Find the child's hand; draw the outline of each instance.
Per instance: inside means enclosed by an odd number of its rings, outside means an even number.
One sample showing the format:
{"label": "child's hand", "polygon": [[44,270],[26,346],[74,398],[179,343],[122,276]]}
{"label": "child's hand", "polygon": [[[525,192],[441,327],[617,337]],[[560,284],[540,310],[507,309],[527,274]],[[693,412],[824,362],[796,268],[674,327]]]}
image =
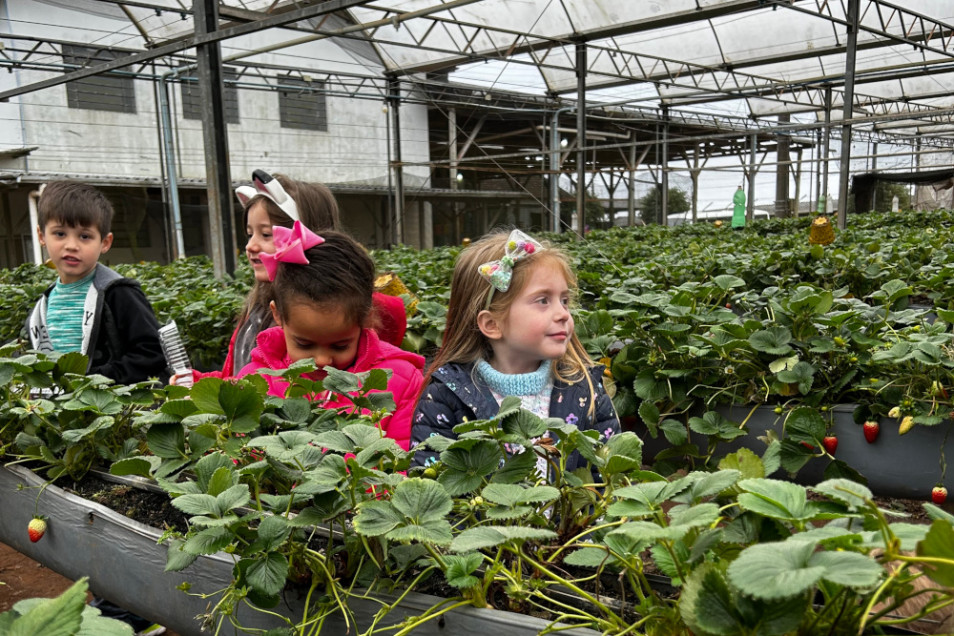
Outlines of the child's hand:
{"label": "child's hand", "polygon": [[170,377],[168,383],[171,385],[190,387],[193,385],[193,376],[191,371],[185,373],[177,374]]}

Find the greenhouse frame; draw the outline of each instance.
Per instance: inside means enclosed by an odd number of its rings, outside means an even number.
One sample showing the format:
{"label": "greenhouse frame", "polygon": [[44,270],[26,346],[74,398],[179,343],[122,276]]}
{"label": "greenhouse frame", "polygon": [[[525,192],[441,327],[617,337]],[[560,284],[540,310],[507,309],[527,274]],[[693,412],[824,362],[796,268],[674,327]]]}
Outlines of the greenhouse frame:
{"label": "greenhouse frame", "polygon": [[[954,9],[946,1],[894,2],[882,0],[677,0],[646,2],[555,0],[408,0],[385,4],[363,1],[183,0],[44,0],[6,3],[0,64],[9,71],[0,84],[0,110],[12,125],[0,141],[0,176],[9,194],[3,202],[7,266],[30,259],[28,207],[39,184],[65,175],[119,188],[139,187],[126,221],[131,252],[116,257],[165,260],[201,250],[212,254],[220,272],[233,268],[239,223],[231,191],[257,167],[266,166],[329,185],[354,213],[355,233],[370,246],[451,244],[504,221],[546,230],[583,232],[588,225],[665,222],[671,178],[678,174],[690,192],[692,220],[711,217],[699,204],[700,179],[714,179],[730,198],[736,185],[745,185],[749,219],[759,201],[770,201],[773,215],[837,211],[838,225],[845,226],[851,175],[882,171],[902,156],[907,174],[950,167],[954,110]],[[140,127],[141,137],[108,152],[110,133],[127,125]],[[935,205],[950,205],[950,178],[932,181]],[[656,210],[637,210],[639,189],[658,189]],[[138,250],[136,240],[157,230],[166,238],[153,252]],[[279,107],[246,112],[264,93],[279,95]],[[110,160],[136,142],[142,165]],[[183,205],[192,205],[204,213],[184,230]],[[774,176],[774,194],[756,183],[760,174]],[[152,100],[137,99],[131,86],[150,86]],[[206,237],[189,247],[182,235]],[[88,150],[103,147],[101,163]]]}

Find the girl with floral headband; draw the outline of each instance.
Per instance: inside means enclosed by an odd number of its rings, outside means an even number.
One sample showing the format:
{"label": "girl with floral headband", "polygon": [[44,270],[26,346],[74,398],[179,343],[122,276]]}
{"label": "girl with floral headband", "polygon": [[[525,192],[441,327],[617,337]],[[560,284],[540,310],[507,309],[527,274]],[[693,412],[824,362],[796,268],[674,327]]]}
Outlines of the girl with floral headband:
{"label": "girl with floral headband", "polygon": [[[261,332],[251,353],[251,362],[238,372],[240,377],[265,369],[283,370],[298,360],[313,359],[319,370],[304,377],[321,380],[327,366],[354,373],[366,372],[376,368],[392,370],[387,389],[393,396],[397,409],[379,424],[385,434],[406,450],[409,446],[411,414],[423,384],[424,358],[381,341],[375,331],[368,327],[371,312],[375,269],[370,256],[355,240],[340,232],[324,232],[319,236],[296,221],[292,229],[275,227],[275,253],[261,255],[262,267],[272,284],[272,299],[269,306],[275,326]],[[283,398],[289,385],[282,377],[265,374],[270,394]],[[326,398],[322,406],[332,409],[352,407],[350,401]]]}
{"label": "girl with floral headband", "polygon": [[[576,290],[576,279],[565,254],[552,247],[547,247],[518,230],[491,233],[464,250],[455,264],[443,343],[425,378],[427,383],[415,411],[412,432],[412,447],[433,435],[455,438],[453,427],[466,420],[489,419],[496,415],[505,396],[520,396],[523,407],[542,417],[559,418],[582,429],[596,429],[603,440],[620,431],[618,416],[601,382],[602,368],[593,364],[576,335],[570,305]],[[421,448],[414,456],[417,464],[436,462],[436,453]],[[566,470],[574,470],[583,460],[577,453],[567,459]],[[540,472],[547,474],[541,460]]]}
{"label": "girl with floral headband", "polygon": [[[240,186],[234,191],[244,210],[247,239],[245,252],[254,274],[253,286],[239,315],[236,327],[231,338],[222,370],[207,372],[192,371],[193,382],[205,377],[232,378],[248,363],[259,333],[273,324],[269,306],[272,299],[271,285],[261,259],[262,255],[274,252],[274,229],[280,227],[290,229],[296,220],[313,232],[340,230],[339,209],[333,193],[323,184],[299,181],[280,174],[271,175],[262,170],[255,170],[252,175],[252,186]],[[374,327],[381,338],[398,347],[403,339],[406,327],[406,312],[401,298],[375,293],[373,298],[374,310]],[[170,383],[177,383],[174,375]]]}

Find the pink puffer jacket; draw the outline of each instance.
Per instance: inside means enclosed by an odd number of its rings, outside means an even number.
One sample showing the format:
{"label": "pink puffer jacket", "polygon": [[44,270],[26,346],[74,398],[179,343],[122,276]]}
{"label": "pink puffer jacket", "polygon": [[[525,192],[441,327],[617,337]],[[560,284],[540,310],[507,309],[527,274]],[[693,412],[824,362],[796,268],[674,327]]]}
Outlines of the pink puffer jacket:
{"label": "pink puffer jacket", "polygon": [[[393,373],[388,385],[388,391],[393,394],[396,407],[395,412],[382,421],[380,425],[386,436],[392,438],[406,451],[409,447],[412,417],[423,383],[424,358],[420,355],[402,350],[381,340],[372,329],[362,329],[355,363],[345,371],[356,373],[367,371],[377,368],[391,369]],[[238,373],[239,378],[262,369],[280,370],[288,368],[294,362],[288,357],[283,328],[275,326],[263,331],[258,335],[257,345],[251,354],[251,362]],[[283,398],[290,384],[279,376],[263,375],[269,385],[269,394]],[[350,406],[350,402],[343,399],[339,401],[330,401],[325,404],[326,408],[337,408]]]}

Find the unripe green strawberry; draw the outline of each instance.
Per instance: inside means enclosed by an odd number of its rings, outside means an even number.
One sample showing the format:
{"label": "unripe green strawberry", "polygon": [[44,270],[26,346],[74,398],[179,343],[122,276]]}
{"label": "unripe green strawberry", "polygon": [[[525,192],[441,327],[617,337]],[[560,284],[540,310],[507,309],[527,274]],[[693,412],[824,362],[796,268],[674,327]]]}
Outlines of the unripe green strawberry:
{"label": "unripe green strawberry", "polygon": [[868,443],[874,443],[880,432],[880,426],[878,421],[874,420],[869,420],[864,422],[863,429],[864,437]]}
{"label": "unripe green strawberry", "polygon": [[43,537],[47,528],[47,524],[44,517],[40,516],[34,516],[28,524],[28,534],[31,542],[37,542]]}
{"label": "unripe green strawberry", "polygon": [[834,455],[838,445],[838,438],[833,434],[829,434],[824,437],[822,441],[823,445],[825,449],[829,454]]}
{"label": "unripe green strawberry", "polygon": [[910,431],[915,425],[914,417],[909,415],[903,418],[899,426],[899,435],[903,435]]}
{"label": "unripe green strawberry", "polygon": [[900,407],[896,406],[890,409],[888,413],[889,417],[896,418],[900,417],[901,416],[901,412]]}
{"label": "unripe green strawberry", "polygon": [[947,496],[947,490],[944,486],[939,484],[932,489],[931,497],[933,502],[938,505],[945,503]]}

